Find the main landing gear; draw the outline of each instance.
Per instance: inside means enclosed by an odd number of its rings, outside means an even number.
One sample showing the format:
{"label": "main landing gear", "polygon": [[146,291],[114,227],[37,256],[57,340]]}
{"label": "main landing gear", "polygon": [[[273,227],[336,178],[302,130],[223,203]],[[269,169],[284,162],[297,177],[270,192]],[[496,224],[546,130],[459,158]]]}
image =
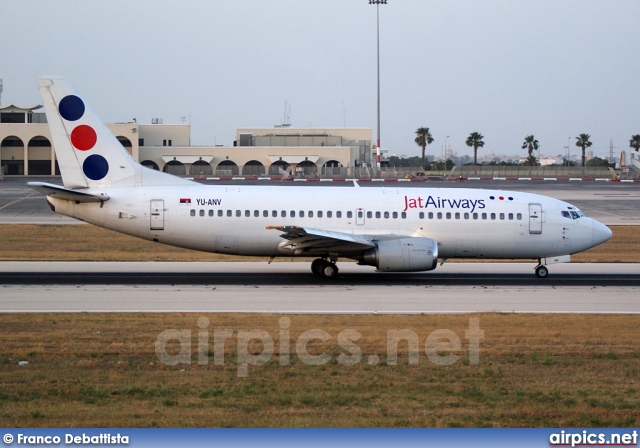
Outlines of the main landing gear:
{"label": "main landing gear", "polygon": [[333,260],[318,258],[313,261],[311,265],[311,269],[314,275],[319,276],[317,277],[332,279],[337,277],[338,273],[338,268]]}
{"label": "main landing gear", "polygon": [[537,261],[539,262],[538,266],[536,266],[535,271],[535,275],[539,278],[545,278],[547,277],[549,272],[546,266],[545,266],[541,264],[541,260]]}

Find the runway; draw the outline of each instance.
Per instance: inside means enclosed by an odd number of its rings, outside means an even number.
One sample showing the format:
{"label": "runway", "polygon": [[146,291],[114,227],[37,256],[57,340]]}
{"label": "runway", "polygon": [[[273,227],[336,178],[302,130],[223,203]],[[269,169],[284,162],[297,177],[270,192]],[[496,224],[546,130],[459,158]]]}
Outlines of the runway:
{"label": "runway", "polygon": [[537,279],[533,273],[534,263],[448,263],[431,272],[387,274],[376,273],[369,267],[362,267],[352,263],[340,263],[340,277],[334,281],[321,280],[310,274],[308,263],[153,263],[1,262],[0,267],[0,312],[260,312],[283,313],[395,313],[399,314],[484,312],[557,313],[640,313],[640,277],[636,264],[561,264],[549,266],[550,274],[547,279]]}
{"label": "runway", "polygon": [[[640,225],[640,183],[595,182],[543,181],[485,181],[476,180],[465,182],[395,182],[391,183],[375,182],[366,182],[359,184],[363,188],[401,189],[406,188],[462,188],[491,189],[528,192],[547,196],[566,201],[578,207],[589,216],[607,225]],[[52,212],[47,204],[44,196],[36,192],[25,184],[29,181],[39,181],[60,184],[60,177],[19,177],[11,178],[7,177],[4,182],[0,182],[0,224],[83,224],[78,221]],[[313,183],[269,181],[212,181],[202,182],[211,185],[229,185],[240,186],[263,185],[275,185],[287,188],[312,187],[353,188],[353,182],[319,182]]]}

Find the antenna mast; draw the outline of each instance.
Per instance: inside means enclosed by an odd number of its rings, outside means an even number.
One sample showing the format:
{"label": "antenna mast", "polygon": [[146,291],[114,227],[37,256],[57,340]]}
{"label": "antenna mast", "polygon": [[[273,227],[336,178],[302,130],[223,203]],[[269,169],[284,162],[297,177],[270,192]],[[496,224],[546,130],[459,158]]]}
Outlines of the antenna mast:
{"label": "antenna mast", "polygon": [[2,94],[3,90],[3,81],[4,80],[0,79],[0,104],[2,104],[1,99]]}

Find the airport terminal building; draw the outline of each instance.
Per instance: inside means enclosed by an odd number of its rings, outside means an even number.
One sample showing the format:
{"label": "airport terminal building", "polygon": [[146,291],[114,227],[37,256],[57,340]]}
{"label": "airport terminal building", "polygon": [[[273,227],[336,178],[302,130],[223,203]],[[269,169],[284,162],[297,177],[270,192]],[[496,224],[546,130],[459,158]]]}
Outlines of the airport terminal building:
{"label": "airport terminal building", "polygon": [[[154,119],[150,125],[133,122],[108,124],[109,128],[130,154],[142,164],[151,168],[177,175],[197,177],[213,176],[222,177],[238,176],[308,177],[319,176],[326,177],[346,175],[352,168],[372,166],[372,128],[349,128],[307,129],[284,126],[269,128],[237,128],[234,146],[190,146],[190,124],[163,124],[162,120]],[[43,107],[38,104],[28,106],[10,104],[0,106],[0,166],[4,175],[55,175],[59,174],[45,114],[37,111]]]}

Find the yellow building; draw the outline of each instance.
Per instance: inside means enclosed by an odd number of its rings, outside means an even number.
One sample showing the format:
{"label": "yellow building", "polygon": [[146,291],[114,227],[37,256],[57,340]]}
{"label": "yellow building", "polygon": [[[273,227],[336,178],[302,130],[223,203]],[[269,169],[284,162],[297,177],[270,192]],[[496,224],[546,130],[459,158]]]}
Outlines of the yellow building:
{"label": "yellow building", "polygon": [[[237,128],[235,146],[190,146],[190,124],[162,124],[160,120],[153,120],[153,124],[140,124],[135,122],[107,124],[109,128],[132,156],[146,166],[174,174],[198,177],[214,176],[223,177],[240,175],[247,176],[273,176],[278,177],[313,176],[330,177],[350,175],[352,167],[371,166],[371,150],[372,130],[368,128],[356,128],[304,129],[285,126],[272,128]],[[42,105],[23,106],[16,104],[0,106],[0,165],[5,175],[46,175],[59,174],[45,114],[36,112]]]}

